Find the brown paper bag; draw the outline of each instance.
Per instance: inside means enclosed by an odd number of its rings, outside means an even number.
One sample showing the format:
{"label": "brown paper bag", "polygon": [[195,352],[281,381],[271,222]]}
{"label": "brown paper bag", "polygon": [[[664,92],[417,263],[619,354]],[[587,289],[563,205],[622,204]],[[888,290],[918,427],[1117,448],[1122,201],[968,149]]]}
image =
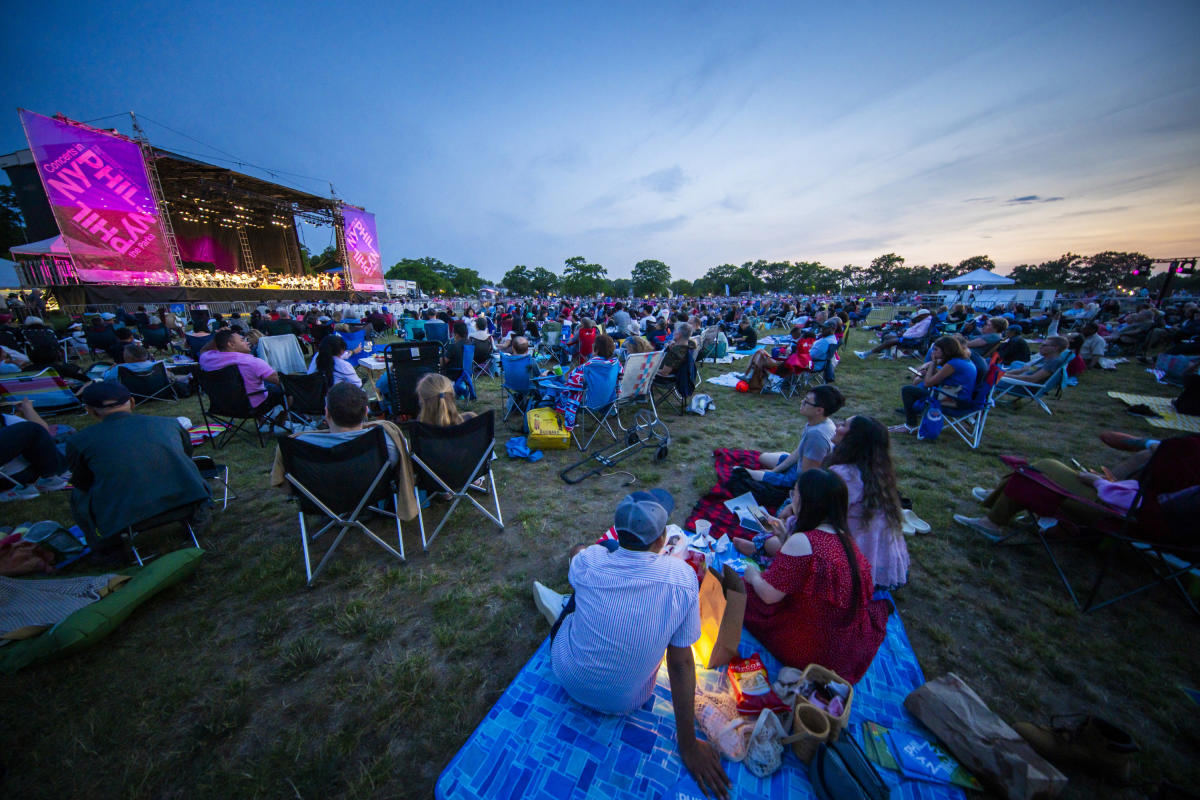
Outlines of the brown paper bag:
{"label": "brown paper bag", "polygon": [[929,728],[967,769],[1011,800],[1031,800],[1054,797],[1067,786],[1067,777],[1034,751],[1028,743],[986,705],[981,698],[953,672],[924,684],[909,694],[904,703],[905,708]]}
{"label": "brown paper bag", "polygon": [[701,637],[693,646],[693,652],[698,665],[711,669],[726,665],[737,656],[746,604],[745,588],[742,578],[727,564],[720,575],[712,567],[706,571],[699,590],[699,605],[701,621]]}

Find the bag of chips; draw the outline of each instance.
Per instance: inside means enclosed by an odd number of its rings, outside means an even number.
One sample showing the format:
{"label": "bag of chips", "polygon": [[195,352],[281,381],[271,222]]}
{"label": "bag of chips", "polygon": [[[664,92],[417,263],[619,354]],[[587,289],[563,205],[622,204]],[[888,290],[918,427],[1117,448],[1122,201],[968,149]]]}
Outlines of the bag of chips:
{"label": "bag of chips", "polygon": [[790,707],[781,701],[771,688],[767,671],[759,655],[756,653],[745,659],[733,659],[726,670],[734,690],[738,713],[756,716],[764,709],[780,713],[790,713]]}

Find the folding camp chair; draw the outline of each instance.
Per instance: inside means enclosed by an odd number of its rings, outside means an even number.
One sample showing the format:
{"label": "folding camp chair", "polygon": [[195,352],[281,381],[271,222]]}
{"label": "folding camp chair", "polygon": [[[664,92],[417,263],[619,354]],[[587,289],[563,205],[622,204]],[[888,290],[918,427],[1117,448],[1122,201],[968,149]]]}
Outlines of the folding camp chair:
{"label": "folding camp chair", "polygon": [[[52,330],[45,328],[31,328],[24,331],[25,352],[34,366],[50,365],[57,363],[64,352],[64,348],[56,335]],[[64,355],[63,360],[67,360]]]}
{"label": "folding camp chair", "polygon": [[121,346],[113,328],[107,325],[98,330],[90,326],[84,328],[85,339],[90,354],[94,357],[100,354],[116,360],[120,357]]}
{"label": "folding camp chair", "polygon": [[199,549],[200,545],[191,523],[191,519],[201,505],[208,503],[208,499],[197,502],[189,503],[135,523],[129,526],[122,532],[128,539],[131,552],[139,566],[144,566],[144,560],[136,545],[137,537],[151,530],[175,523],[179,523],[184,527],[192,541],[194,547]]}
{"label": "folding camp chair", "polygon": [[494,366],[495,360],[495,350],[491,349],[490,342],[487,343],[489,348],[486,352],[486,358],[484,358],[481,346],[485,343],[482,340],[474,339],[472,341],[476,349],[476,356],[472,362],[472,379],[480,378],[493,380],[497,377]]}
{"label": "folding camp chair", "polygon": [[401,417],[416,417],[420,412],[419,401],[416,394],[416,385],[425,374],[440,372],[442,345],[435,341],[406,341],[387,345],[384,350],[384,359],[388,389],[388,399],[391,415]]}
{"label": "folding camp chair", "polygon": [[356,366],[364,358],[370,357],[373,353],[373,345],[368,349],[368,341],[365,328],[356,331],[344,332],[336,332],[345,342],[347,355],[347,359],[351,365]]}
{"label": "folding camp chair", "polygon": [[16,373],[0,375],[0,406],[16,405],[26,398],[30,399],[38,415],[45,416],[66,412],[83,411],[83,406],[64,380],[54,369],[46,368],[36,372]]}
{"label": "folding camp chair", "polygon": [[444,345],[449,342],[449,330],[447,325],[444,321],[438,320],[427,320],[424,324],[424,331],[426,340],[439,342]]}
{"label": "folding camp chair", "polygon": [[214,334],[209,334],[204,336],[185,335],[185,339],[189,353],[194,360],[199,360],[201,350],[211,341]]}
{"label": "folding camp chair", "polygon": [[[447,493],[451,496],[449,508],[430,536],[426,536],[423,509],[418,515],[423,547],[425,551],[444,526],[460,502],[466,499],[502,530],[504,526],[494,477],[490,467],[494,445],[494,412],[489,410],[454,427],[437,427],[415,422],[408,429],[411,457],[415,468],[416,486],[430,494]],[[470,495],[473,482],[485,476],[495,507],[494,515]]]}
{"label": "folding camp chair", "polygon": [[514,412],[519,414],[523,429],[527,413],[534,406],[540,395],[531,378],[532,355],[521,355],[501,354],[501,371],[502,379],[501,386],[505,408],[502,424],[506,422]]}
{"label": "folding camp chair", "polygon": [[[962,407],[942,406],[942,413],[945,425],[950,428],[973,449],[977,449],[981,442],[989,411],[995,406],[993,395],[999,377],[1003,374],[998,359],[994,357],[983,380],[977,382],[969,402]],[[939,387],[934,387],[936,391],[945,396],[952,396]]]}
{"label": "folding camp chair", "polygon": [[473,379],[474,369],[474,354],[475,348],[474,344],[465,344],[462,349],[462,365],[458,376],[454,376],[455,395],[469,402],[478,399]]}
{"label": "folding camp chair", "polygon": [[203,478],[207,481],[215,480],[223,486],[222,510],[226,509],[230,499],[237,499],[237,495],[231,491],[229,483],[230,479],[230,473],[228,465],[216,463],[211,456],[193,456],[192,460]]}
{"label": "folding camp chair", "polygon": [[325,399],[329,386],[325,375],[319,371],[311,374],[279,374],[284,396],[284,406],[289,421],[303,425],[311,425],[314,418],[321,419],[325,413]]}
{"label": "folding camp chair", "polygon": [[409,317],[402,318],[402,330],[398,332],[406,340],[415,341],[424,339],[425,335],[424,322],[420,319]]}
{"label": "folding camp chair", "polygon": [[1008,377],[1002,378],[997,385],[996,401],[1005,396],[1012,396],[1015,408],[1015,402],[1025,399],[1033,399],[1048,415],[1053,413],[1042,398],[1052,392],[1059,396],[1067,378],[1069,359],[1056,369],[1054,373],[1046,379],[1044,383],[1039,384]]}
{"label": "folding camp chair", "polygon": [[[1097,575],[1083,603],[1051,547],[1051,540],[1040,526],[1032,526],[1074,604],[1084,613],[1108,606],[1159,585],[1171,584],[1194,613],[1200,614],[1200,609],[1181,579],[1200,568],[1200,545],[1192,532],[1200,500],[1200,434],[1163,439],[1138,476],[1138,491],[1127,512],[1074,494],[1054,483],[1049,477],[1017,459],[1004,459],[1015,469],[1005,482],[1005,493],[1037,517],[1054,517],[1066,530],[1080,535],[1056,538],[1057,542],[1072,540],[1099,543],[1100,562]],[[1150,569],[1152,579],[1132,589],[1097,603],[1100,588],[1109,574],[1121,545],[1128,545],[1133,554]],[[1081,527],[1062,507],[1067,500],[1095,511],[1092,522]]]}
{"label": "folding camp chair", "polygon": [[698,383],[698,374],[693,349],[688,347],[684,363],[680,364],[673,374],[666,376],[656,375],[654,379],[654,385],[658,390],[655,400],[656,406],[671,397],[677,397],[680,402],[679,413],[683,414],[686,410],[687,404]]}
{"label": "folding camp chair", "polygon": [[136,404],[157,400],[169,400],[177,403],[179,398],[175,385],[167,371],[163,362],[155,362],[150,371],[136,371],[123,365],[117,365],[117,381],[131,392]]}
{"label": "folding camp chair", "polygon": [[536,360],[540,362],[548,361],[552,359],[557,363],[561,364],[566,363],[560,359],[562,349],[560,345],[562,338],[562,325],[556,322],[546,322],[541,329],[541,335],[537,345]]}
{"label": "folding camp chair", "polygon": [[[576,424],[570,434],[581,452],[589,447],[600,430],[607,430],[613,441],[617,441],[617,437],[608,421],[609,417],[616,417],[616,405],[621,364],[614,362],[610,364],[590,362],[583,366],[583,376],[584,382],[583,393],[576,415]],[[584,443],[583,438],[584,418],[591,418],[595,426],[590,437]]]}
{"label": "folding camp chair", "polygon": [[142,335],[144,345],[148,348],[153,348],[163,352],[172,352],[174,348],[170,339],[170,333],[163,325],[150,325],[139,328]]}
{"label": "folding camp chair", "polygon": [[[265,415],[274,407],[265,401],[258,408],[251,405],[241,374],[236,365],[230,365],[214,371],[198,371],[197,376],[199,387],[199,404],[203,420],[208,431],[207,436],[216,449],[220,449],[238,433],[242,431],[246,423],[251,421],[255,422],[255,432],[260,448],[265,444],[259,425]],[[212,433],[212,422],[218,422],[228,426],[214,439]]]}
{"label": "folding camp chair", "polygon": [[[400,519],[395,512],[380,507],[380,501],[392,500],[394,510],[400,502],[395,478],[396,466],[389,463],[385,431],[380,427],[374,427],[353,438],[328,447],[296,437],[280,436],[278,442],[285,478],[295,490],[294,498],[299,504],[298,515],[307,583],[310,587],[335,552],[348,531],[354,529],[364,534],[390,554],[404,562],[405,558]],[[394,519],[398,545],[395,549],[367,527],[360,518],[366,510]],[[314,569],[309,545],[334,526],[338,527],[337,535]],[[305,514],[323,514],[329,521],[315,533],[309,535]]]}
{"label": "folding camp chair", "polygon": [[629,431],[621,420],[620,412],[625,408],[648,402],[653,416],[652,421],[658,421],[657,409],[654,404],[653,389],[654,378],[665,356],[664,351],[631,354],[626,360],[618,389],[614,416],[620,429],[624,431]]}
{"label": "folding camp chair", "polygon": [[6,328],[0,328],[0,346],[25,353],[25,343],[23,338],[18,330]]}
{"label": "folding camp chair", "polygon": [[288,333],[279,335],[265,336],[258,339],[258,357],[267,362],[279,375],[290,374],[302,374],[306,372],[307,366],[296,334]]}

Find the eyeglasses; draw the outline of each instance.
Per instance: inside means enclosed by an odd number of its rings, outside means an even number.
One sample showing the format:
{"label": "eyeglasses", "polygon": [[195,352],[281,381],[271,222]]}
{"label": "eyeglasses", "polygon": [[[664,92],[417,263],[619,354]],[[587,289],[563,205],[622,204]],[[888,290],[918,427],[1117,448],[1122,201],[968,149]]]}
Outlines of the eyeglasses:
{"label": "eyeglasses", "polygon": [[814,406],[818,405],[813,401],[810,401],[810,400],[806,398],[801,401],[801,405],[809,405]]}

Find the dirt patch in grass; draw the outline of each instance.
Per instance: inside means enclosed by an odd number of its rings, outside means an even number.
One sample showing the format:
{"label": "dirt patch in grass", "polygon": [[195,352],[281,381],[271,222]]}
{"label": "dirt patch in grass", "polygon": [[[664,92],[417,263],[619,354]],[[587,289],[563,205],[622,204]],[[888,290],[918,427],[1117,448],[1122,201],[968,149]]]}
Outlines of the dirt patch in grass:
{"label": "dirt patch in grass", "polygon": [[[705,418],[664,415],[673,434],[668,458],[655,464],[648,449],[601,476],[567,487],[557,473],[580,456],[576,450],[550,452],[536,465],[502,458],[493,464],[507,527],[501,532],[463,504],[425,555],[413,523],[404,525],[409,562],[398,564],[369,541],[349,537],[313,589],[304,583],[294,506],[266,485],[271,452],[241,440],[217,454],[232,470],[236,499],[203,539],[208,551],[195,577],[159,595],[92,650],[9,677],[0,704],[0,745],[8,770],[0,789],[12,797],[429,797],[439,773],[548,632],[529,595],[532,579],[566,590],[566,553],[573,544],[593,539],[610,524],[614,503],[632,487],[660,485],[676,495],[679,520],[714,480],[710,453],[717,447],[789,448],[798,438],[797,400],[745,394],[706,384],[718,407]],[[969,488],[993,485],[1004,472],[997,455],[1075,457],[1089,467],[1115,462],[1095,436],[1102,429],[1154,432],[1103,393],[1111,389],[1166,395],[1137,365],[1127,363],[1116,373],[1091,374],[1053,405],[1054,417],[1035,407],[994,412],[978,452],[947,434],[934,444],[903,438],[894,447],[903,490],[934,533],[909,540],[913,564],[908,586],[896,593],[897,603],[927,676],[955,670],[1010,722],[1075,712],[1099,713],[1132,730],[1145,749],[1141,785],[1166,777],[1194,785],[1199,779],[1200,726],[1177,687],[1200,686],[1193,647],[1195,622],[1172,594],[1160,589],[1092,615],[1078,614],[1038,544],[995,545],[951,523],[955,512],[977,513]],[[905,374],[900,363],[848,358],[838,373],[849,413],[867,413],[891,424]],[[6,519],[69,519],[65,493],[0,508]],[[1093,549],[1063,546],[1064,569],[1080,581],[1095,564]],[[1113,793],[1077,770],[1067,796],[1081,799]],[[194,399],[175,407],[158,405],[143,412],[200,419]],[[475,410],[499,407],[499,389],[484,380]],[[165,531],[148,549],[166,550],[185,544],[179,532]],[[1126,585],[1137,570],[1121,559],[1113,590]],[[706,376],[730,369],[707,366]]]}

